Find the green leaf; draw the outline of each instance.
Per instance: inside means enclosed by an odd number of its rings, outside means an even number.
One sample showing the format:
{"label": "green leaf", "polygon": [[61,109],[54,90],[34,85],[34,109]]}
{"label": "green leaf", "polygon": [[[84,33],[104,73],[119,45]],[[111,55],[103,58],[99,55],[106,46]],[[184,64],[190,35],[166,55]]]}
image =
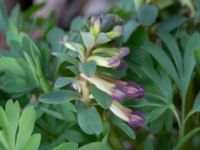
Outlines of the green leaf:
{"label": "green leaf", "polygon": [[171,54],[176,65],[177,69],[179,72],[179,74],[182,74],[183,73],[183,69],[182,62],[181,53],[175,38],[168,32],[164,30],[159,30],[158,35],[163,41],[168,48]]}
{"label": "green leaf", "polygon": [[72,57],[71,57],[66,53],[56,52],[54,52],[51,54],[57,57],[62,61],[60,62],[67,62],[76,66],[78,66],[79,61],[76,59]]}
{"label": "green leaf", "polygon": [[36,134],[32,136],[31,135],[33,131],[35,123],[36,115],[36,113],[33,107],[31,106],[26,107],[23,111],[20,118],[20,107],[18,102],[13,103],[13,101],[9,100],[6,104],[5,108],[5,112],[1,106],[0,109],[0,125],[1,129],[0,134],[0,148],[4,147],[7,150],[11,149],[16,150],[37,150],[39,146],[41,137],[40,138],[40,134]]}
{"label": "green leaf", "polygon": [[102,108],[107,109],[111,106],[112,102],[112,97],[106,93],[100,90],[94,86],[91,86],[89,89],[91,93],[94,97],[94,98],[97,102]]}
{"label": "green leaf", "polygon": [[85,109],[78,112],[78,122],[80,127],[85,133],[90,134],[100,134],[103,130],[102,122],[101,121],[100,117],[98,113],[94,107],[90,107],[92,108]]}
{"label": "green leaf", "polygon": [[159,133],[159,132],[162,128],[166,120],[166,113],[161,114],[156,120],[155,120],[151,122],[150,123],[150,127],[149,125],[151,132],[153,132],[155,134]]}
{"label": "green leaf", "polygon": [[200,49],[196,49],[194,52],[194,54],[195,58],[198,71],[200,72]]}
{"label": "green leaf", "polygon": [[12,99],[11,101],[10,99],[6,104],[5,109],[6,115],[8,119],[9,124],[11,124],[11,126],[8,126],[8,132],[7,134],[9,142],[10,140],[10,146],[11,144],[13,148],[15,145],[15,141],[18,124],[18,123],[20,116],[20,107],[18,102],[13,103]]}
{"label": "green leaf", "polygon": [[125,24],[123,29],[122,40],[124,43],[128,41],[128,40],[132,34],[137,28],[139,25],[139,23],[133,20],[128,21],[126,24]]}
{"label": "green leaf", "polygon": [[107,146],[100,142],[93,142],[95,143],[90,143],[79,148],[79,150],[109,150],[111,149]]}
{"label": "green leaf", "polygon": [[7,43],[11,50],[10,54],[11,53],[14,55],[18,56],[23,57],[23,53],[21,49],[21,44],[20,46],[21,38],[22,38],[18,33],[10,31],[9,30],[6,34],[6,39]]}
{"label": "green leaf", "polygon": [[0,0],[0,23],[1,21],[0,26],[0,32],[4,32],[3,33],[7,31],[8,29],[8,21],[7,17],[8,19],[6,11],[4,4],[4,1],[2,0]]}
{"label": "green leaf", "polygon": [[199,110],[200,112],[200,92],[199,92],[195,99],[194,104],[192,109],[195,110]]}
{"label": "green leaf", "polygon": [[51,46],[53,52],[60,52],[65,48],[62,46],[63,45],[59,43],[60,38],[65,35],[65,32],[59,28],[53,28],[53,29],[49,31],[47,35],[47,39]]}
{"label": "green leaf", "polygon": [[96,40],[96,44],[103,44],[107,43],[111,41],[110,37],[109,39],[108,36],[105,34],[107,33],[99,33]]}
{"label": "green leaf", "polygon": [[62,134],[63,138],[64,138],[70,141],[77,143],[83,143],[85,140],[84,136],[78,131],[74,130],[68,130],[66,131]]}
{"label": "green leaf", "polygon": [[149,136],[148,136],[145,141],[144,150],[154,150],[154,147],[152,138]]}
{"label": "green leaf", "polygon": [[95,75],[96,71],[96,63],[94,62],[84,62],[79,64],[81,72],[83,72],[86,76],[91,77]]}
{"label": "green leaf", "polygon": [[63,90],[59,91],[55,91],[46,93],[40,96],[39,99],[41,102],[49,104],[58,104],[63,103],[68,101],[72,101],[73,100],[78,99],[78,95],[75,91],[67,90]]}
{"label": "green leaf", "polygon": [[171,31],[175,29],[180,26],[187,21],[187,18],[182,16],[173,16],[169,18],[170,19],[165,20],[160,24],[160,28],[162,28],[168,31]]}
{"label": "green leaf", "polygon": [[37,79],[35,79],[35,76],[31,69],[27,66],[27,62],[22,59],[17,59],[10,57],[2,57],[0,63],[0,70],[4,72],[4,74],[5,75],[1,76],[0,81],[4,91],[8,92],[9,93],[21,93],[28,92],[37,86]]}
{"label": "green leaf", "polygon": [[66,102],[61,104],[60,104],[62,108],[63,106],[63,109],[66,109],[72,112],[77,112],[77,110],[75,106],[73,106],[75,105],[70,102]]}
{"label": "green leaf", "polygon": [[0,70],[2,71],[9,72],[7,73],[13,74],[17,76],[25,77],[26,76],[26,72],[20,65],[18,61],[19,59],[18,60],[14,58],[10,57],[2,57],[0,61]]}
{"label": "green leaf", "polygon": [[63,143],[53,149],[54,150],[78,150],[78,144],[77,143],[67,142],[68,143]]}
{"label": "green leaf", "polygon": [[36,85],[34,83],[28,82],[30,81],[24,78],[17,77],[13,75],[12,76],[8,74],[5,74],[7,75],[3,75],[0,79],[1,85],[2,86],[4,91],[8,93],[21,93],[28,92],[34,88],[35,88]]}
{"label": "green leaf", "polygon": [[35,134],[33,135],[32,135],[27,143],[24,147],[23,150],[38,150],[39,148],[40,143],[41,139],[41,135],[39,134]]}
{"label": "green leaf", "polygon": [[83,17],[77,16],[79,17],[75,17],[72,21],[70,25],[70,30],[74,32],[80,32],[80,30],[84,27],[88,20],[88,17]]}
{"label": "green leaf", "polygon": [[117,126],[125,133],[131,138],[134,139],[136,138],[136,136],[133,130],[125,123],[121,120],[115,117],[112,119],[112,122]]}
{"label": "green leaf", "polygon": [[40,108],[40,110],[44,111],[45,113],[57,119],[64,120],[66,119],[62,116],[64,115],[56,111],[49,109],[44,108]]}
{"label": "green leaf", "polygon": [[172,130],[174,118],[173,112],[171,110],[167,110],[166,115],[166,117],[165,126],[168,132],[170,132]]}
{"label": "green leaf", "polygon": [[9,148],[6,138],[5,140],[5,136],[3,132],[1,130],[0,132],[0,148],[3,150],[9,150]]}
{"label": "green leaf", "polygon": [[182,97],[184,97],[186,96],[188,87],[192,77],[193,72],[195,65],[194,51],[197,49],[200,49],[200,35],[197,31],[196,33],[193,33],[189,38],[186,44],[185,51],[185,53],[183,57],[184,69],[184,73],[181,77],[181,84],[179,88],[181,89],[181,93]]}
{"label": "green leaf", "polygon": [[12,11],[9,18],[9,30],[11,31],[18,32],[19,28],[18,30],[19,26],[20,14],[20,9],[19,5],[16,5]]}
{"label": "green leaf", "polygon": [[93,47],[95,44],[95,39],[93,35],[89,32],[81,32],[81,36],[85,46],[86,46],[87,50],[90,50],[92,47],[93,49]]}
{"label": "green leaf", "polygon": [[140,5],[137,16],[139,21],[142,25],[150,25],[154,23],[156,19],[158,14],[158,10],[155,6],[151,5]]}
{"label": "green leaf", "polygon": [[75,79],[70,77],[61,77],[57,79],[54,86],[56,87],[54,88],[58,88],[58,89],[63,87],[73,82]]}
{"label": "green leaf", "polygon": [[147,42],[144,42],[143,46],[142,46],[148,53],[152,55],[155,59],[168,74],[176,81],[177,84],[179,80],[177,72],[171,60],[167,54],[165,53],[163,49],[162,49],[157,45],[149,41],[145,41]]}
{"label": "green leaf", "polygon": [[16,146],[16,150],[20,150],[24,147],[31,137],[31,135],[33,131],[36,117],[36,113],[33,107],[31,106],[27,107],[26,107],[22,113],[21,117],[19,121],[19,130],[17,135]]}
{"label": "green leaf", "polygon": [[153,109],[153,110],[149,115],[149,121],[151,122],[157,119],[164,113],[165,113],[165,112],[167,109],[167,107],[159,107],[161,108],[157,108]]}

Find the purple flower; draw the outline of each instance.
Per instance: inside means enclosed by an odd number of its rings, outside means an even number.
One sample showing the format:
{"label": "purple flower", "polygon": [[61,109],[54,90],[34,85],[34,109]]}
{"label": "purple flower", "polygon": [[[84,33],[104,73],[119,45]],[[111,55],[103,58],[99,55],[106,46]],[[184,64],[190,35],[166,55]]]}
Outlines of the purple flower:
{"label": "purple flower", "polygon": [[126,96],[127,95],[119,90],[113,90],[111,93],[112,98],[115,100],[123,100]]}
{"label": "purple flower", "polygon": [[123,57],[124,57],[129,54],[129,50],[130,52],[129,48],[125,47],[121,48],[120,47],[119,54],[120,55],[113,57],[111,57],[108,61],[108,65],[114,67],[119,67],[122,61],[123,61]]}
{"label": "purple flower", "polygon": [[122,58],[128,55],[130,51],[131,50],[127,47],[122,47],[124,48],[120,48],[120,50],[119,57]]}
{"label": "purple flower", "polygon": [[[137,84],[133,82],[119,82],[121,83],[117,83],[115,87],[115,89],[116,89],[122,93],[125,93],[123,94],[127,96],[125,97],[132,98],[140,98],[144,96],[144,89],[140,86]],[[119,98],[120,99],[115,99],[118,100],[123,100]],[[117,90],[112,91],[114,92]],[[113,95],[115,95],[114,93]]]}
{"label": "purple flower", "polygon": [[137,84],[133,82],[126,82],[118,80],[109,79],[110,81],[105,80],[96,76],[92,77],[88,77],[83,74],[80,75],[91,83],[93,84],[98,88],[108,94],[112,96],[113,100],[122,100],[127,97],[130,98],[140,98],[144,96],[144,89],[140,86]]}
{"label": "purple flower", "polygon": [[65,44],[68,40],[69,39],[68,36],[62,36],[59,40],[60,44]]}
{"label": "purple flower", "polygon": [[136,111],[132,111],[132,112],[129,116],[129,124],[136,126],[142,126],[144,123],[144,114],[142,112]]}
{"label": "purple flower", "polygon": [[118,117],[127,122],[131,125],[136,126],[143,126],[144,122],[144,117],[143,113],[142,113],[138,111],[134,111],[122,105],[118,102],[117,101],[113,101],[112,106],[111,104],[110,110]]}
{"label": "purple flower", "polygon": [[108,60],[108,66],[114,67],[118,67],[120,64],[121,63],[121,59],[118,57],[113,57],[109,59]]}

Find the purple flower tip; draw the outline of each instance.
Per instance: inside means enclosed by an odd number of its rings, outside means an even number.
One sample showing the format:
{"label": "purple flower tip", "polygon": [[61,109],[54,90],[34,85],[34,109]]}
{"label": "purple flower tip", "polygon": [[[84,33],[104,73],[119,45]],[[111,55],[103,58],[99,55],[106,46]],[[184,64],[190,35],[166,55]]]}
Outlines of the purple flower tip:
{"label": "purple flower tip", "polygon": [[128,55],[130,51],[131,50],[127,47],[124,47],[120,49],[120,58],[122,58]]}
{"label": "purple flower tip", "polygon": [[141,112],[137,111],[133,111],[129,117],[129,124],[135,126],[139,126],[137,127],[142,126],[144,125],[144,114]]}
{"label": "purple flower tip", "polygon": [[129,98],[140,98],[144,96],[144,89],[140,86],[137,84],[133,82],[124,82],[116,84],[115,89],[121,92],[122,94],[123,92],[125,96]]}
{"label": "purple flower tip", "polygon": [[59,41],[62,45],[63,44],[67,42],[69,38],[67,37],[69,36],[62,36]]}
{"label": "purple flower tip", "polygon": [[127,94],[127,97],[132,98],[140,98],[144,96],[144,89],[139,85],[134,82],[127,82],[126,89],[128,89],[124,92]]}
{"label": "purple flower tip", "polygon": [[120,64],[121,59],[118,57],[112,57],[112,58],[108,60],[108,64],[109,66],[118,67]]}
{"label": "purple flower tip", "polygon": [[101,19],[99,16],[92,16],[90,19],[91,24],[94,25],[96,24],[94,23],[100,22],[100,18]]}
{"label": "purple flower tip", "polygon": [[123,100],[126,96],[124,93],[118,90],[113,90],[111,94],[112,98],[115,100]]}

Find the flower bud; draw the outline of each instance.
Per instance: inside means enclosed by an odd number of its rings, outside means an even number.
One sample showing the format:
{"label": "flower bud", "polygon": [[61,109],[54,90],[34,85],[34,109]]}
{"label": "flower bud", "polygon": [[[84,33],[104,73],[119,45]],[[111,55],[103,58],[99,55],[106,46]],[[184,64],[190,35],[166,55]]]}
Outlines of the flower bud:
{"label": "flower bud", "polygon": [[[125,82],[118,80],[113,80],[113,82],[110,82],[106,80],[100,78],[96,76],[92,77],[87,77],[86,75],[82,74],[81,75],[82,77],[87,80],[91,83],[93,84],[98,88],[108,94],[112,96],[113,100],[122,100],[127,97],[130,98],[139,98],[144,96],[144,90],[140,86],[133,82]],[[111,78],[110,80],[112,80]]]}
{"label": "flower bud", "polygon": [[116,26],[115,26],[112,31],[108,32],[107,35],[109,38],[113,39],[121,36],[122,34],[122,26],[120,25]]}
{"label": "flower bud", "polygon": [[80,54],[81,58],[83,56],[85,52],[85,48],[81,45],[77,43],[71,42],[69,41],[67,36],[64,36],[60,38],[60,43],[64,45],[64,46],[70,50],[74,51]]}
{"label": "flower bud", "polygon": [[101,24],[101,18],[97,16],[95,17],[91,17],[90,21],[91,23],[90,33],[91,33],[95,36],[100,32]]}
{"label": "flower bud", "polygon": [[59,41],[61,45],[62,44],[65,44],[68,40],[69,39],[68,36],[62,36]]}
{"label": "flower bud", "polygon": [[140,98],[144,96],[144,89],[140,86],[137,84],[133,82],[122,82],[117,84],[116,85],[116,89],[120,90],[121,92],[125,93],[128,98]]}
{"label": "flower bud", "polygon": [[98,65],[104,67],[113,68],[117,68],[115,67],[119,66],[121,59],[118,57],[108,57],[96,56],[92,56],[88,58],[87,61],[93,61]]}
{"label": "flower bud", "polygon": [[117,101],[113,101],[112,106],[111,104],[110,110],[118,117],[123,120],[127,122],[131,125],[136,126],[142,126],[144,123],[144,117],[143,113],[137,111],[133,111],[130,109],[122,105],[118,102]]}

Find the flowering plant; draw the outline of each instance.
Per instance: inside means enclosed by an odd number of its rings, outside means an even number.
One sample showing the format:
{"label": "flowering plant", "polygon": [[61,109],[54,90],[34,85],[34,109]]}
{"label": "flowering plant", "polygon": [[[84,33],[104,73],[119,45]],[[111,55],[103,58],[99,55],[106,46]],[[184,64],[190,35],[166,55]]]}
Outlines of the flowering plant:
{"label": "flowering plant", "polygon": [[19,6],[15,7],[10,14],[7,13],[2,0],[0,0],[0,35],[6,42],[1,46],[0,56],[0,149],[5,150],[68,150],[122,150],[127,149],[148,150],[155,149],[168,150],[191,149],[198,150],[200,146],[199,123],[200,102],[199,85],[200,49],[199,19],[200,5],[199,0],[191,1],[176,1],[168,0],[164,1],[154,0],[118,0],[105,14],[80,17],[76,17],[71,23],[69,30],[65,31],[53,23],[55,19],[53,14],[44,19],[33,17],[36,11],[43,7],[43,4],[34,6],[25,12],[21,12]]}

